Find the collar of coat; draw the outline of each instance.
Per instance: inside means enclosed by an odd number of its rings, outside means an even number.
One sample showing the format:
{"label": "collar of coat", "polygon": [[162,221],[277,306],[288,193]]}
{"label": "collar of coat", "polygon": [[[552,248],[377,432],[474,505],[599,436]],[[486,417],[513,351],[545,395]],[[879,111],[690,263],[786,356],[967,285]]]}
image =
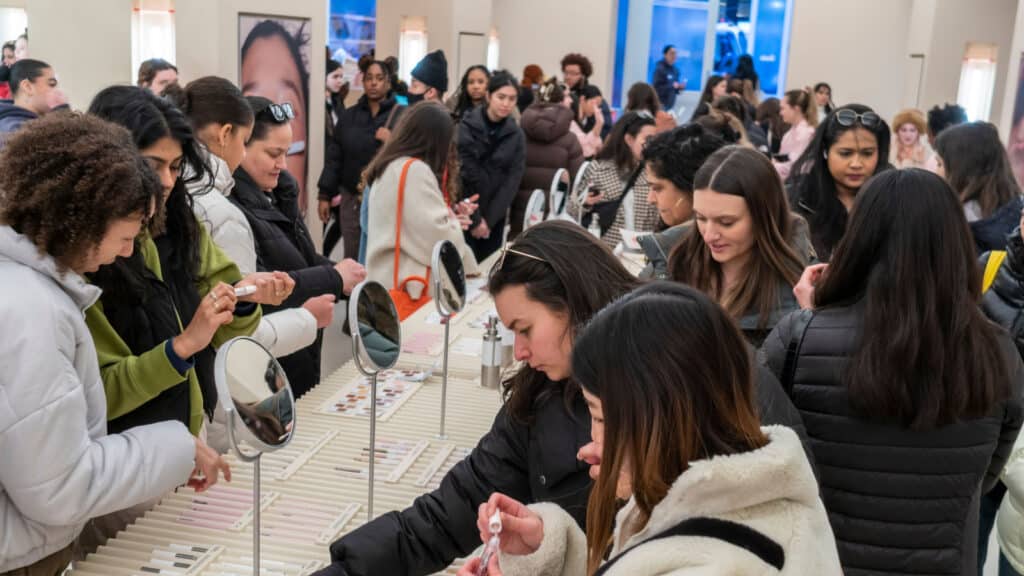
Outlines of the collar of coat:
{"label": "collar of coat", "polygon": [[101,295],[101,289],[89,283],[79,274],[71,270],[60,270],[56,261],[48,254],[41,254],[39,249],[25,236],[19,233],[9,226],[0,226],[0,261],[6,260],[29,267],[42,275],[51,279],[73,300],[80,310],[84,311],[95,303]]}
{"label": "collar of coat", "polygon": [[[233,195],[239,202],[248,207],[256,209],[272,209],[275,202],[279,207],[289,201],[297,199],[298,195],[298,187],[297,182],[291,174],[286,171],[282,171],[279,176],[278,185],[268,194],[259,188],[252,178],[243,168],[239,167],[234,174],[235,184]],[[274,201],[270,200],[272,195]]]}
{"label": "collar of coat", "polygon": [[655,506],[647,523],[640,531],[632,532],[630,528],[637,512],[635,500],[631,499],[617,514],[614,556],[622,550],[640,543],[690,517],[717,517],[772,502],[785,500],[810,507],[816,506],[818,499],[818,485],[798,436],[791,429],[781,426],[762,427],[770,442],[760,449],[740,454],[716,457],[691,463],[689,468],[675,481],[664,499]]}

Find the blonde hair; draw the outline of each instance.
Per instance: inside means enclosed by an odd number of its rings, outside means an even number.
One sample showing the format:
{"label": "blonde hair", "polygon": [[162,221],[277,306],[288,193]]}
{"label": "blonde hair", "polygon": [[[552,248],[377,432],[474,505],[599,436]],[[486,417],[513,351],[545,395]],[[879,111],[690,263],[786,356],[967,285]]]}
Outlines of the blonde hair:
{"label": "blonde hair", "polygon": [[891,126],[893,133],[898,133],[900,127],[906,124],[912,124],[918,131],[922,135],[927,134],[927,123],[923,112],[916,109],[904,109],[897,114],[894,118]]}

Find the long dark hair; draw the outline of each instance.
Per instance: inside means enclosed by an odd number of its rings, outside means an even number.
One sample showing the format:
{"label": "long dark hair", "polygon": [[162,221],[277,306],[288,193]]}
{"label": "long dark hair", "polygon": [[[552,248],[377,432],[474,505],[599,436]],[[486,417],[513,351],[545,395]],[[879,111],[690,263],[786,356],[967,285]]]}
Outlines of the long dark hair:
{"label": "long dark hair", "polygon": [[476,105],[469,96],[467,88],[470,74],[474,71],[481,71],[485,76],[488,83],[491,79],[491,74],[487,67],[482,65],[475,65],[468,68],[465,72],[460,82],[454,114],[457,118],[461,118],[466,112],[474,108]]}
{"label": "long dark hair", "polygon": [[[170,256],[170,263],[174,269],[182,271],[193,284],[199,278],[200,258],[199,248],[200,226],[194,215],[192,197],[186,192],[186,184],[207,178],[210,171],[203,160],[190,125],[182,112],[173,105],[141,88],[130,86],[111,86],[99,92],[90,104],[89,113],[127,128],[139,150],[147,149],[163,138],[171,138],[181,145],[183,156],[181,174],[191,175],[178,178],[164,205],[163,218],[154,218],[148,231],[154,238],[167,233],[176,248]],[[94,282],[113,294],[131,294],[141,296],[143,289],[139,258],[130,259],[118,258],[115,263],[101,268],[94,276]]]}
{"label": "long dark hair", "polygon": [[620,175],[624,176],[636,169],[637,161],[634,157],[632,151],[625,141],[627,135],[635,138],[644,126],[655,126],[655,120],[651,114],[643,112],[627,112],[614,124],[611,131],[606,139],[600,152],[596,155],[596,160],[613,161]]}
{"label": "long dark hair", "polygon": [[774,168],[765,155],[753,149],[739,146],[729,146],[714,153],[697,172],[693,188],[738,196],[744,199],[751,216],[754,241],[743,275],[735,288],[729,294],[725,290],[721,266],[713,258],[697,226],[693,226],[669,256],[669,269],[673,279],[690,285],[706,293],[723,305],[732,316],[737,319],[756,309],[759,313],[759,327],[764,328],[773,312],[779,308],[778,284],[780,280],[792,287],[800,279],[805,263],[791,246],[792,218],[781,183]]}
{"label": "long dark hair", "polygon": [[739,57],[736,69],[732,77],[736,79],[747,80],[751,82],[753,89],[757,90],[759,83],[759,78],[754,66],[754,62],[752,56],[748,54],[744,54]]}
{"label": "long dark hair", "polygon": [[707,79],[697,105],[691,118],[692,121],[699,117],[702,111],[710,110],[711,104],[715,97],[713,93],[715,86],[722,82],[727,80],[724,76],[712,75]]}
{"label": "long dark hair", "polygon": [[720,307],[695,289],[673,282],[656,282],[644,286],[601,310],[578,336],[573,351],[573,378],[589,393],[601,399],[605,427],[601,471],[590,496],[587,516],[588,574],[594,574],[610,544],[617,510],[616,493],[620,471],[626,467],[631,473],[631,492],[639,514],[636,527],[646,526],[652,512],[692,462],[718,456],[745,453],[765,446],[769,441],[760,428],[753,381],[755,366],[751,352],[737,326]]}
{"label": "long dark hair", "polygon": [[[490,272],[488,291],[492,296],[511,286],[523,286],[529,299],[543,305],[553,312],[566,315],[571,336],[600,309],[638,286],[638,280],[626,270],[606,246],[577,225],[562,221],[547,221],[530,228],[517,237],[514,244],[514,250],[539,258],[544,261],[508,252]],[[504,395],[511,417],[528,424],[535,403],[561,391],[568,403],[578,390],[572,379],[552,385],[542,372],[524,366],[504,384]]]}
{"label": "long dark hair", "polygon": [[825,308],[864,302],[863,326],[859,344],[844,373],[851,404],[862,417],[917,429],[937,428],[962,419],[984,416],[993,405],[1009,397],[1007,362],[994,325],[980,311],[981,277],[972,238],[961,204],[948,184],[936,175],[920,169],[890,170],[871,179],[859,193],[849,221],[849,230],[836,249],[827,272],[815,295],[816,307]]}
{"label": "long dark hair", "polygon": [[838,198],[835,182],[828,166],[827,153],[832,146],[842,135],[851,130],[862,128],[875,135],[878,146],[878,160],[875,175],[891,167],[888,162],[890,147],[890,129],[881,116],[873,128],[864,127],[858,120],[851,126],[842,126],[835,117],[840,110],[851,110],[859,114],[874,111],[865,105],[850,104],[833,111],[817,129],[814,138],[802,155],[794,164],[787,184],[792,187],[790,201],[794,208],[799,208],[807,214],[812,233],[829,249],[836,245],[845,232],[848,218],[847,210]]}
{"label": "long dark hair", "polygon": [[756,113],[756,122],[762,126],[766,131],[772,135],[773,142],[779,142],[789,127],[781,118],[780,109],[780,100],[776,98],[768,98],[761,103],[757,108]]}
{"label": "long dark hair", "polygon": [[[450,165],[449,158],[453,153],[453,140],[455,128],[448,111],[444,106],[436,102],[425,101],[416,104],[408,109],[402,114],[392,135],[368,166],[363,175],[363,181],[365,185],[371,184],[379,178],[393,161],[402,157],[415,157],[426,163],[434,173],[440,184],[446,167]],[[455,181],[453,174],[449,171],[448,181]]]}
{"label": "long dark hair", "polygon": [[980,207],[983,219],[991,216],[997,209],[1021,195],[1021,190],[1012,171],[1006,150],[999,138],[998,131],[994,125],[984,122],[974,122],[951,127],[943,131],[935,141],[936,150],[942,160],[945,170],[946,179],[957,193],[962,203],[976,201]]}
{"label": "long dark hair", "polygon": [[651,85],[643,82],[637,82],[632,85],[628,91],[627,98],[626,111],[636,111],[643,110],[648,112],[653,115],[657,114],[661,109],[660,103],[656,93]]}

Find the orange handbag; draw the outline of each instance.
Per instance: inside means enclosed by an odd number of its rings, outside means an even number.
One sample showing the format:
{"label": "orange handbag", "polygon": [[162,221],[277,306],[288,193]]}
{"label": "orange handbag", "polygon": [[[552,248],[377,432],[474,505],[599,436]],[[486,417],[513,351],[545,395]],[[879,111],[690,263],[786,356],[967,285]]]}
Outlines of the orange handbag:
{"label": "orange handbag", "polygon": [[[430,300],[429,293],[429,286],[431,270],[429,265],[426,269],[426,277],[416,276],[410,276],[399,282],[398,274],[401,248],[401,233],[403,214],[405,185],[411,164],[417,160],[411,157],[403,166],[399,183],[398,196],[394,256],[393,287],[389,292],[395,304],[400,320],[405,320]],[[419,299],[413,299],[409,294],[406,287],[411,282],[423,284],[423,291]]]}

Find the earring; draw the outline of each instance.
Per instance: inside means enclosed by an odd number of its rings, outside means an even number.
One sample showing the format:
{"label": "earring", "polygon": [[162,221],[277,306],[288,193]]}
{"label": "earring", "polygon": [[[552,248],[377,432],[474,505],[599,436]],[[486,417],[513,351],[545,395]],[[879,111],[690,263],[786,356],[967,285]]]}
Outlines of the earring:
{"label": "earring", "polygon": [[828,153],[826,150],[823,154],[824,159],[828,160]]}

